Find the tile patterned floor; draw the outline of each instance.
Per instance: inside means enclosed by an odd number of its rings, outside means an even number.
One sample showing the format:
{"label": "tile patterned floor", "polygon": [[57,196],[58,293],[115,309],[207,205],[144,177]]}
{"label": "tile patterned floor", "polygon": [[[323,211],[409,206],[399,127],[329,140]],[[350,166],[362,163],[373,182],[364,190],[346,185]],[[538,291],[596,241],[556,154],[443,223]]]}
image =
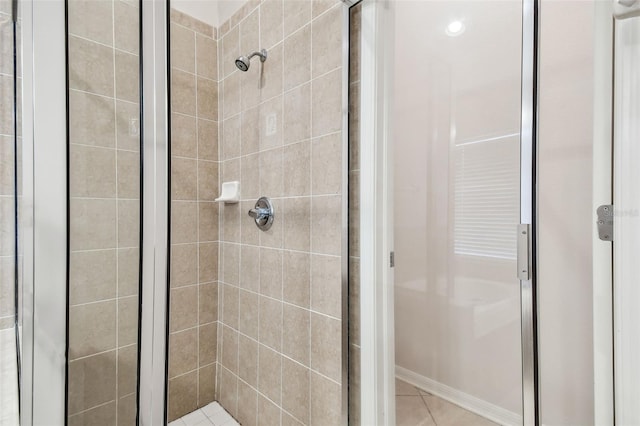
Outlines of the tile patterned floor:
{"label": "tile patterned floor", "polygon": [[239,423],[228,413],[224,409],[221,405],[214,401],[213,403],[186,415],[181,418],[169,423],[169,426],[239,426]]}
{"label": "tile patterned floor", "polygon": [[[396,378],[396,426],[496,426],[497,424],[440,398],[430,394]],[[238,422],[216,402],[214,402],[175,421],[170,423],[169,426],[239,426]]]}
{"label": "tile patterned floor", "polygon": [[403,381],[396,379],[396,426],[495,426],[495,423],[451,403],[415,387]]}
{"label": "tile patterned floor", "polygon": [[0,330],[0,422],[0,426],[14,426],[18,424],[18,399],[17,376],[17,367],[16,348],[15,333],[13,328]]}

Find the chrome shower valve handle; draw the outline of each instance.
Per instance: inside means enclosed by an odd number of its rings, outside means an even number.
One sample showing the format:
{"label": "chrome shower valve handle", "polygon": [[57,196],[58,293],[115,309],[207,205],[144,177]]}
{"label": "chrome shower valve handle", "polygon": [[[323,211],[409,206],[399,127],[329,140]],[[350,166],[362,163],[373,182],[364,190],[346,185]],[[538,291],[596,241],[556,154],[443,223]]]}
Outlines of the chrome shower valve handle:
{"label": "chrome shower valve handle", "polygon": [[260,197],[256,203],[254,208],[248,211],[248,215],[253,218],[255,222],[257,227],[263,231],[266,231],[270,229],[273,223],[274,219],[274,212],[272,204],[269,198],[265,197]]}
{"label": "chrome shower valve handle", "polygon": [[257,220],[263,220],[269,216],[269,211],[266,209],[259,208],[256,208],[249,210],[248,215]]}

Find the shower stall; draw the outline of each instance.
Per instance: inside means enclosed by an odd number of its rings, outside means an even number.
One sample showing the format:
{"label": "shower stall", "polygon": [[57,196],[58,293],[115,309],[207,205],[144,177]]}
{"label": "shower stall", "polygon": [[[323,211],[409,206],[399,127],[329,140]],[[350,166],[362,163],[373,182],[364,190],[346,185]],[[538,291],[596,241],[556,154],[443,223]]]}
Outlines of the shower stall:
{"label": "shower stall", "polygon": [[631,2],[532,0],[495,1],[249,0],[0,0],[0,425],[333,425],[498,424],[539,425],[636,423],[640,416],[632,395],[637,395],[637,291],[634,287],[637,207],[635,179],[638,99],[638,5]]}
{"label": "shower stall", "polygon": [[2,244],[0,248],[2,279],[2,424],[151,425],[207,420],[212,424],[341,424],[347,420],[346,298],[345,257],[346,185],[343,181],[344,48],[343,2],[279,1],[216,2],[107,0],[0,1],[2,25],[2,128]]}

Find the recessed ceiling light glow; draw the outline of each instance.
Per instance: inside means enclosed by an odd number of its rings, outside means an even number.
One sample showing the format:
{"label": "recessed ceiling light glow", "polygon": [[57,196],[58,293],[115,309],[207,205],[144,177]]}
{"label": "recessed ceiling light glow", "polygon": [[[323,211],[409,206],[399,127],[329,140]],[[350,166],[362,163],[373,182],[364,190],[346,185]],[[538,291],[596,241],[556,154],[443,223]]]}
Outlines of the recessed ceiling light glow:
{"label": "recessed ceiling light glow", "polygon": [[458,36],[464,32],[465,28],[463,22],[458,20],[453,20],[455,21],[450,22],[446,29],[446,34],[449,36],[453,37]]}

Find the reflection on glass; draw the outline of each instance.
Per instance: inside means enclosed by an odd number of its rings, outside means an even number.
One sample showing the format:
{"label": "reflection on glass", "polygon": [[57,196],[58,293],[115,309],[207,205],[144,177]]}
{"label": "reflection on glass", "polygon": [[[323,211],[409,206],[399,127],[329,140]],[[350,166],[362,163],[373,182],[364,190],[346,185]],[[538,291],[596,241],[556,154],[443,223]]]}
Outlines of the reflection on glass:
{"label": "reflection on glass", "polygon": [[[396,361],[399,377],[410,381],[434,395],[424,400],[431,410],[451,410],[481,423],[487,420],[473,417],[477,414],[502,424],[517,424],[522,422],[521,344],[520,337],[520,290],[516,272],[516,226],[519,221],[520,169],[521,3],[509,2],[396,2],[394,113],[395,197],[395,287]],[[442,395],[475,413],[464,412],[438,398]],[[407,405],[399,395],[398,410]]]}
{"label": "reflection on glass", "polygon": [[20,176],[21,164],[20,102],[21,73],[19,65],[20,27],[18,10],[12,10],[11,2],[0,2],[0,397],[0,424],[19,424],[19,374],[21,318],[20,300],[21,284],[19,269],[21,258],[17,221],[21,192]]}
{"label": "reflection on glass", "polygon": [[108,424],[135,425],[137,408],[139,259],[140,229],[140,137],[137,124],[139,119],[139,4],[134,1],[72,1],[68,2],[69,150],[69,265],[68,384],[67,407],[69,424],[78,425]]}

